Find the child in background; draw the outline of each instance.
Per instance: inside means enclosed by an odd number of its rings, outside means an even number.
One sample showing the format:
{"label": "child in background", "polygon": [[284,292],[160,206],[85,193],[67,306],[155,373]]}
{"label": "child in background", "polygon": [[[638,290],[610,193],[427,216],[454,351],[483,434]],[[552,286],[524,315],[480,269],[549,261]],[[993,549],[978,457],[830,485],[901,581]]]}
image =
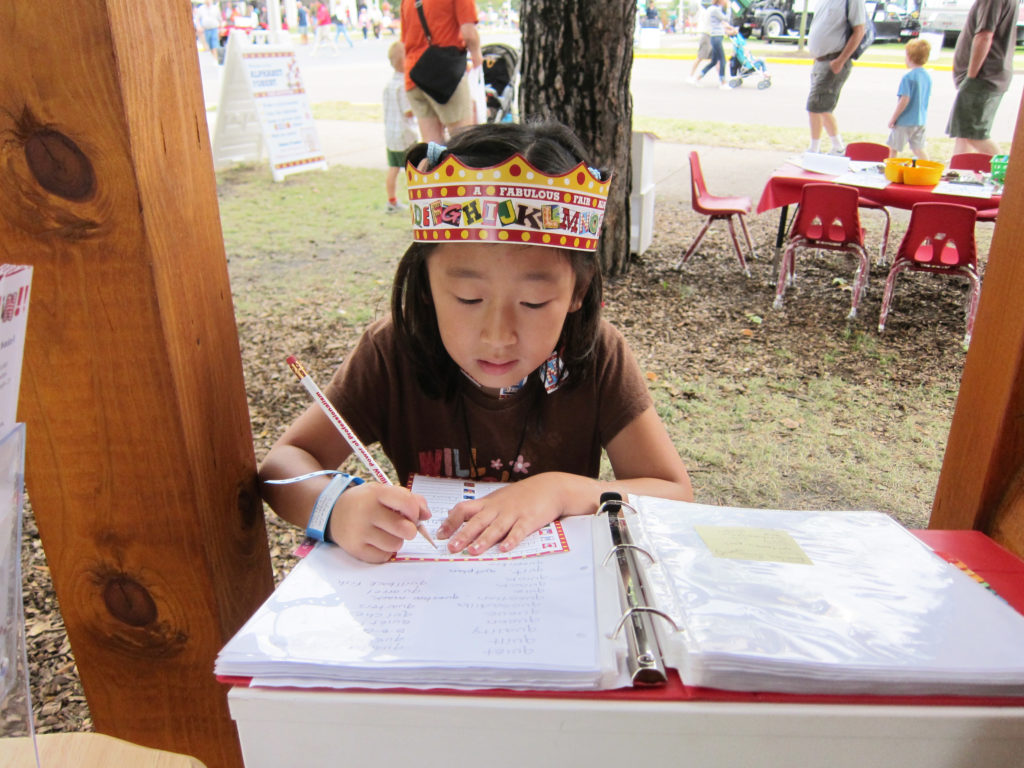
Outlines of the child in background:
{"label": "child in background", "polygon": [[308,44],[309,20],[309,12],[301,1],[297,3],[298,30],[301,37],[301,44],[304,45]]}
{"label": "child in background", "polygon": [[388,168],[386,177],[387,213],[395,213],[407,207],[398,202],[396,188],[399,171],[404,167],[405,153],[418,138],[416,121],[406,96],[404,77],[404,61],[405,55],[403,43],[396,41],[388,48],[388,56],[394,71],[393,77],[384,89],[383,96],[386,147]]}
{"label": "child in background", "polygon": [[918,38],[910,41],[905,48],[906,63],[909,69],[900,82],[898,89],[898,102],[888,126],[891,130],[887,143],[890,148],[890,157],[896,157],[908,143],[915,157],[922,159],[928,159],[925,147],[925,124],[931,89],[931,77],[923,67],[930,55],[930,44],[927,40]]}
{"label": "child in background", "polygon": [[[457,135],[449,146],[418,144],[409,151],[407,171],[415,239],[399,262],[393,286],[391,317],[374,322],[331,379],[324,393],[365,444],[379,442],[403,483],[411,473],[511,482],[485,498],[457,504],[437,533],[452,551],[478,555],[494,545],[507,552],[533,531],[562,516],[595,513],[601,493],[608,490],[690,500],[692,493],[687,471],[655,409],[643,375],[620,333],[600,316],[603,283],[595,254],[609,186],[608,175],[589,167],[588,155],[573,133],[558,123],[476,125]],[[262,484],[263,497],[283,519],[304,526],[320,495],[333,510],[324,534],[354,557],[382,563],[417,533],[415,523],[430,516],[425,500],[400,486],[348,483],[343,492],[326,490],[328,478],[320,476],[285,485]],[[283,479],[340,466],[352,451],[319,407],[313,405],[283,433],[260,466],[260,481]],[[598,481],[602,449],[606,450],[616,481]]]}
{"label": "child in background", "polygon": [[710,23],[708,6],[701,2],[698,6],[696,17],[696,31],[698,35],[698,50],[687,81],[691,84],[698,83],[697,71],[702,61],[707,61],[711,59]]}

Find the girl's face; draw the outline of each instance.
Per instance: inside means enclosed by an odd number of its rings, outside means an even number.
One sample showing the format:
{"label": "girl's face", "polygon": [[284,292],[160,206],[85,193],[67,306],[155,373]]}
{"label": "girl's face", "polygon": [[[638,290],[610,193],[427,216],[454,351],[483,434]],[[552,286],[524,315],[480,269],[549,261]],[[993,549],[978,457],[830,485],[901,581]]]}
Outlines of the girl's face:
{"label": "girl's face", "polygon": [[567,313],[579,309],[581,301],[575,297],[575,276],[567,255],[548,247],[490,243],[477,246],[466,244],[446,244],[436,247],[428,257],[427,266],[431,293],[442,341],[448,353],[459,367],[484,387],[495,390],[515,384],[539,367],[555,350]]}

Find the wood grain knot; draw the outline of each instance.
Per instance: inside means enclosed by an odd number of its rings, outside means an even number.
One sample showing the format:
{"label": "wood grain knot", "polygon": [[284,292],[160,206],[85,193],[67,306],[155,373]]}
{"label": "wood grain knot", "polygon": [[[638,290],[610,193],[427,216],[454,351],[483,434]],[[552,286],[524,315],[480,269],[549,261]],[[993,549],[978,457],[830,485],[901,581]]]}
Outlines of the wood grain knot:
{"label": "wood grain knot", "polygon": [[256,523],[263,520],[263,510],[261,497],[256,489],[256,481],[254,477],[250,482],[245,483],[238,489],[237,504],[242,524],[244,530],[251,530]]}
{"label": "wood grain knot", "polygon": [[157,617],[157,606],[149,592],[135,580],[123,575],[109,577],[102,591],[105,606],[112,616],[122,622],[134,627],[143,627],[153,623]]}
{"label": "wood grain knot", "polygon": [[95,176],[91,162],[74,141],[58,131],[43,128],[24,138],[24,150],[27,164],[34,177],[44,189],[63,198],[76,202],[88,199],[93,193],[95,186]]}

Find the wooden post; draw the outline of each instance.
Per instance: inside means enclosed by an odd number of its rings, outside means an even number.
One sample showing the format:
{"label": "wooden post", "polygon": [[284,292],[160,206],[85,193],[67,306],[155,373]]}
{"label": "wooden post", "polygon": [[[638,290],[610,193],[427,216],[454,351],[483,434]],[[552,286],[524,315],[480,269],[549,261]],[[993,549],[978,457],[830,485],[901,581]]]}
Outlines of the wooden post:
{"label": "wooden post", "polygon": [[224,688],[213,680],[215,653],[273,588],[262,509],[255,487],[255,465],[189,1],[83,0],[65,8],[30,0],[0,2],[0,253],[5,261],[34,265],[20,415],[27,424],[27,487],[96,730],[147,746],[193,754],[212,768],[242,765]]}
{"label": "wooden post", "polygon": [[1019,112],[1005,190],[988,259],[974,334],[964,367],[961,385],[933,508],[930,528],[980,529],[1016,553],[1024,557],[1024,359],[1024,313],[1021,309],[1021,298],[1024,294],[1024,264],[1019,247],[1024,240],[1024,112]]}

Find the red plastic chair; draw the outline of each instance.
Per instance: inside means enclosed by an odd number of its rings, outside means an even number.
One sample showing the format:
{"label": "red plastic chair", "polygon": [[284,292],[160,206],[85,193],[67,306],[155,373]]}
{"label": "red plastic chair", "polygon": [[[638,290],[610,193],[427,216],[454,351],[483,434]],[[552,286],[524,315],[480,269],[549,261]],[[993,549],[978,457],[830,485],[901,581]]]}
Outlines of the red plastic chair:
{"label": "red plastic chair", "polygon": [[[845,154],[850,160],[868,162],[882,162],[889,157],[890,150],[887,145],[871,142],[852,142],[846,145]],[[860,196],[857,204],[861,208],[878,211],[885,217],[882,240],[878,263],[885,264],[887,245],[891,222],[890,215],[885,206]]]}
{"label": "red plastic chair", "polygon": [[727,221],[733,244],[741,267],[749,278],[750,271],[738,240],[732,218],[737,216],[752,260],[756,257],[744,217],[751,212],[751,201],[749,197],[722,197],[713,195],[708,192],[697,151],[690,151],[689,158],[691,177],[691,197],[693,210],[708,217],[702,228],[689,248],[673,268],[678,270],[695,251],[713,221],[723,219]]}
{"label": "red plastic chair", "polygon": [[846,145],[845,154],[849,159],[858,161],[881,162],[888,158],[890,154],[890,148],[886,145],[873,142],[851,142]]}
{"label": "red plastic chair", "polygon": [[981,290],[981,281],[978,273],[974,232],[976,213],[975,208],[949,203],[918,203],[913,206],[907,231],[898,249],[886,281],[878,327],[879,333],[884,330],[893,294],[895,279],[899,273],[907,270],[966,277],[971,285],[966,315],[966,331],[963,344],[965,348],[969,345]]}
{"label": "red plastic chair", "polygon": [[991,161],[992,155],[984,153],[969,152],[952,155],[948,165],[949,170],[968,170],[977,172],[988,173],[991,171]]}
{"label": "red plastic chair", "polygon": [[[968,170],[983,173],[990,173],[992,155],[985,153],[971,153],[954,154],[950,160],[948,166],[950,170]],[[998,212],[998,208],[992,209],[978,210],[977,221],[995,223]]]}
{"label": "red plastic chair", "polygon": [[870,264],[859,219],[857,190],[850,186],[831,184],[810,184],[803,187],[800,205],[780,264],[774,309],[782,309],[785,288],[795,282],[795,257],[797,250],[802,248],[842,251],[858,256],[858,265],[854,278],[851,308],[847,318],[855,319],[860,299],[867,282]]}

